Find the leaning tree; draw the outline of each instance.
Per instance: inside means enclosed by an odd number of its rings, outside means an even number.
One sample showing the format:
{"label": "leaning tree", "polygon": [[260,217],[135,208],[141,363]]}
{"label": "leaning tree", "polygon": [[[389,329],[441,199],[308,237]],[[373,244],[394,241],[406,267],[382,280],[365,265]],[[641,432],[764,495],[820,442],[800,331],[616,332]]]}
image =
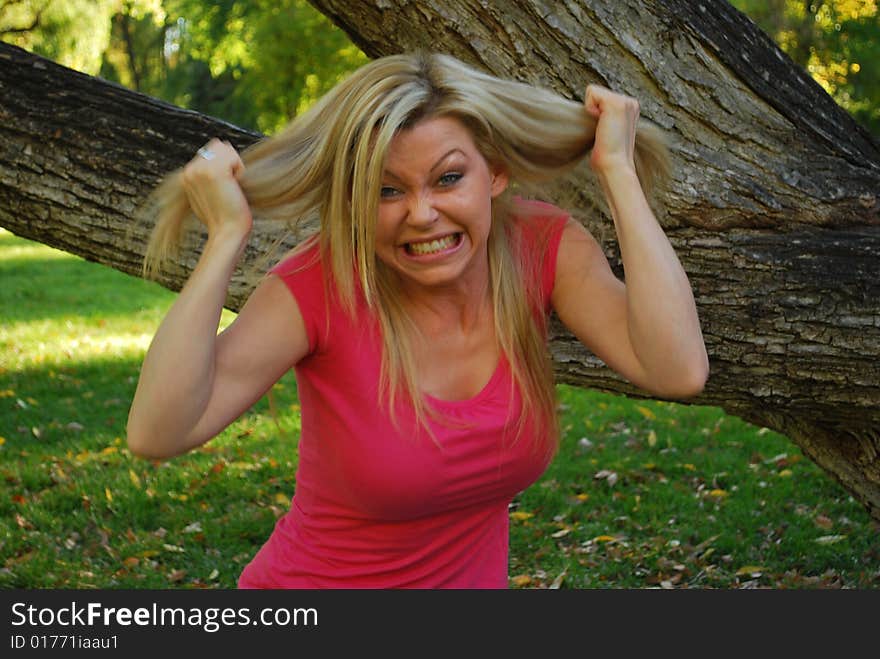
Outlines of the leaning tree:
{"label": "leaning tree", "polygon": [[[581,98],[586,83],[597,82],[640,98],[643,114],[665,129],[671,140],[674,170],[657,213],[692,282],[711,362],[711,374],[705,391],[692,402],[720,406],[730,413],[785,434],[880,520],[880,146],[749,20],[722,0],[641,0],[560,2],[517,0],[494,3],[475,0],[311,0],[371,56],[424,48],[443,50],[498,74],[549,87],[571,98]],[[148,229],[132,220],[135,209],[162,175],[186,161],[197,147],[216,134],[243,148],[260,136],[72,71],[12,47],[0,46],[0,223],[15,233],[138,275]],[[556,323],[550,341],[560,381],[635,396],[641,393],[614,375]],[[585,165],[574,177],[546,191],[549,198],[563,201],[602,241],[612,264],[623,274],[600,191]],[[258,225],[228,297],[228,307],[237,309],[253,284],[248,268],[276,237],[270,227]],[[199,237],[192,237],[189,250],[163,276],[163,285],[179,290],[194,263]]]}

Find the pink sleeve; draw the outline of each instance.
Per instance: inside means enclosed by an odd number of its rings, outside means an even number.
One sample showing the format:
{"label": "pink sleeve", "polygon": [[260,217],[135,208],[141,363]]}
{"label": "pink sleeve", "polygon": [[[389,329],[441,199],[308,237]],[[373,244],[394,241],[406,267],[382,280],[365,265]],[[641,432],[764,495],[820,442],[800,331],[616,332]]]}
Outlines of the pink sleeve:
{"label": "pink sleeve", "polygon": [[551,310],[551,298],[555,283],[557,257],[564,228],[569,218],[568,213],[550,203],[534,200],[526,200],[515,197],[516,208],[514,212],[521,220],[523,258],[532,259],[537,258],[541,268],[541,298],[545,314],[549,314]]}
{"label": "pink sleeve", "polygon": [[551,310],[551,297],[554,289],[557,265],[557,258],[563,232],[568,220],[568,215],[562,215],[550,219],[551,224],[548,230],[546,248],[543,259],[542,284],[542,289],[545,312],[549,314]]}
{"label": "pink sleeve", "polygon": [[317,244],[305,250],[286,257],[271,269],[270,273],[280,277],[294,297],[305,324],[309,343],[309,350],[311,354],[323,346],[324,333],[327,326],[327,309],[324,272]]}

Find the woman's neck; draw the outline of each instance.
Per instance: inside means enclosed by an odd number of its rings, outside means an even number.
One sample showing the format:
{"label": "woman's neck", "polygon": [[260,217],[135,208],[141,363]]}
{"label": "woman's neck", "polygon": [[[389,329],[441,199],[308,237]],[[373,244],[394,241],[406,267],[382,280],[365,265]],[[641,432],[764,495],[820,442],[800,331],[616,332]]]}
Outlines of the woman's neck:
{"label": "woman's neck", "polygon": [[491,321],[493,309],[491,290],[488,275],[480,282],[468,282],[438,289],[403,290],[402,305],[425,338],[456,332],[468,334],[485,326],[487,319]]}

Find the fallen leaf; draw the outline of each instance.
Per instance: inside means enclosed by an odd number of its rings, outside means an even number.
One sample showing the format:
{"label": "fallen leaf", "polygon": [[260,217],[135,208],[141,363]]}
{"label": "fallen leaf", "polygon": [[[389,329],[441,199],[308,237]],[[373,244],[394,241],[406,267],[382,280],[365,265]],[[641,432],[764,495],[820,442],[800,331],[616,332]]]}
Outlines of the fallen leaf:
{"label": "fallen leaf", "polygon": [[700,543],[694,548],[694,553],[698,553],[702,551],[708,547],[716,540],[721,536],[719,535],[714,535]]}
{"label": "fallen leaf", "polygon": [[125,566],[130,568],[138,566],[140,562],[139,558],[133,556],[125,559],[123,563]]}
{"label": "fallen leaf", "polygon": [[129,469],[129,473],[130,479],[133,485],[139,489],[142,487],[140,479],[136,472],[132,469]]}
{"label": "fallen leaf", "polygon": [[738,569],[735,573],[736,576],[743,576],[748,575],[754,577],[760,576],[765,570],[763,566],[747,565]]}
{"label": "fallen leaf", "polygon": [[815,525],[823,529],[828,530],[833,527],[833,521],[828,517],[824,515],[817,515],[814,521]]}
{"label": "fallen leaf", "polygon": [[109,487],[105,487],[105,496],[108,502],[112,502],[113,500],[113,496],[111,491]]}
{"label": "fallen leaf", "polygon": [[15,519],[17,524],[20,528],[27,529],[33,529],[34,527],[28,520],[18,513],[15,513]]}
{"label": "fallen leaf", "polygon": [[725,490],[721,489],[714,489],[708,492],[708,496],[714,497],[719,499],[728,496],[729,493]]}
{"label": "fallen leaf", "polygon": [[656,416],[653,411],[648,408],[641,406],[637,406],[636,408],[646,419],[651,420],[655,420]]}
{"label": "fallen leaf", "polygon": [[648,446],[653,448],[657,443],[657,437],[656,433],[652,428],[649,432],[647,439]]}
{"label": "fallen leaf", "polygon": [[215,580],[219,575],[219,571],[216,568],[212,570],[208,577],[208,580],[211,581]]}
{"label": "fallen leaf", "polygon": [[519,587],[523,587],[531,584],[532,580],[531,576],[526,574],[517,575],[511,578],[514,586]]}
{"label": "fallen leaf", "polygon": [[186,570],[179,569],[171,572],[168,578],[172,582],[179,582],[184,579],[187,573]]}
{"label": "fallen leaf", "polygon": [[566,570],[563,570],[554,580],[549,587],[549,589],[560,589],[561,586],[566,576],[567,572]]}
{"label": "fallen leaf", "polygon": [[594,475],[594,479],[600,480],[605,479],[609,486],[614,486],[618,479],[617,473],[613,471],[603,469],[598,472]]}
{"label": "fallen leaf", "polygon": [[847,537],[847,535],[826,535],[815,539],[815,543],[824,545],[833,544],[845,540]]}
{"label": "fallen leaf", "polygon": [[203,530],[199,521],[196,521],[186,526],[183,531],[185,533],[199,533],[203,531]]}
{"label": "fallen leaf", "polygon": [[613,536],[609,535],[599,535],[592,540],[595,542],[616,542],[617,538]]}
{"label": "fallen leaf", "polygon": [[34,549],[34,551],[30,551],[16,557],[11,557],[7,559],[4,563],[5,568],[10,566],[27,562],[33,559],[37,553]]}
{"label": "fallen leaf", "polygon": [[510,513],[510,518],[517,521],[523,521],[528,519],[534,516],[534,513],[527,512],[523,511],[515,511]]}

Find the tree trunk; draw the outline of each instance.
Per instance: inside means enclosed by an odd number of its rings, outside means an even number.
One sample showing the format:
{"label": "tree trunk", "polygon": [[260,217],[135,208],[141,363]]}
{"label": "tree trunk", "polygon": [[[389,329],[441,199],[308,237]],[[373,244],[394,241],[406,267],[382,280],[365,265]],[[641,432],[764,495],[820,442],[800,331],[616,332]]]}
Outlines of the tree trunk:
{"label": "tree trunk", "polygon": [[[516,77],[580,100],[586,83],[597,82],[640,98],[643,114],[667,130],[672,142],[675,171],[658,207],[658,216],[692,281],[711,362],[711,374],[704,393],[692,402],[720,406],[730,413],[785,434],[880,520],[880,200],[880,147],[750,21],[723,1],[549,2],[526,0],[490,3],[469,0],[369,1],[311,0],[371,56],[420,48],[443,50],[502,75]],[[130,221],[135,206],[161,175],[183,163],[210,136],[219,135],[242,147],[259,136],[65,69],[5,45],[0,52],[0,223],[14,232],[129,272],[138,274],[147,228]],[[556,322],[550,343],[561,382],[636,396],[643,395],[607,369]],[[609,218],[597,185],[584,165],[574,179],[548,190],[548,196],[567,207],[601,239],[616,270],[622,274]],[[173,290],[180,288],[196,257],[190,252],[162,282]],[[252,284],[239,272],[230,291],[229,307],[238,309]],[[272,238],[267,227],[257,227],[247,256],[251,263]]]}

